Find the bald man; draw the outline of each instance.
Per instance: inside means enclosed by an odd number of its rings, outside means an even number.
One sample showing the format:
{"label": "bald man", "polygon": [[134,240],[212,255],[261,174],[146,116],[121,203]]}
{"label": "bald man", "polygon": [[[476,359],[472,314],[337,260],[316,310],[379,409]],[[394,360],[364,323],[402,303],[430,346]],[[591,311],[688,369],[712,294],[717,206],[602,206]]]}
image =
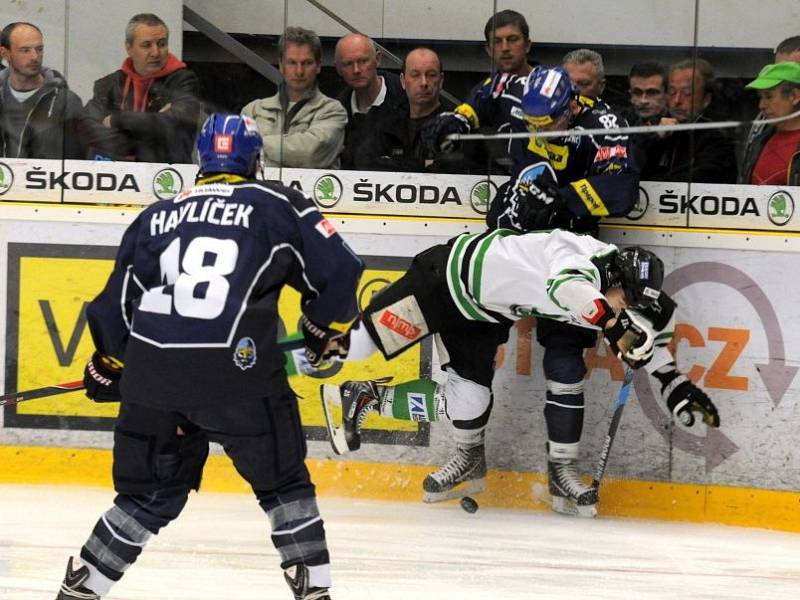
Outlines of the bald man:
{"label": "bald man", "polygon": [[382,59],[382,54],[369,37],[361,34],[347,34],[338,41],[335,50],[335,64],[337,71],[347,86],[337,97],[348,113],[348,123],[345,130],[345,145],[341,158],[342,169],[357,169],[355,155],[384,120],[408,113],[408,100],[399,79],[396,75],[378,70]]}

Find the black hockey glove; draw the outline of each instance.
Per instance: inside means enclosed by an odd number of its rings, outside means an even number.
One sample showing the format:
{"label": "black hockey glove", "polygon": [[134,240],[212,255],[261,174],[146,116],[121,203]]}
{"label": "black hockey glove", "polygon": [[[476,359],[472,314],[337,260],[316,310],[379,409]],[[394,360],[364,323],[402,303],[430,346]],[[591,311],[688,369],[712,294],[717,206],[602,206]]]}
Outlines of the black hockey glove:
{"label": "black hockey glove", "polygon": [[720,419],[717,409],[707,394],[683,375],[679,374],[662,388],[662,396],[672,414],[689,428],[695,423],[695,412],[701,415],[704,422],[711,427],[720,427]]}
{"label": "black hockey glove", "polygon": [[121,378],[122,370],[110,357],[94,352],[87,364],[84,371],[83,381],[86,396],[96,402],[117,402],[121,400],[121,395],[119,382]]}
{"label": "black hockey glove", "polygon": [[615,355],[629,365],[632,369],[637,369],[645,365],[653,357],[655,334],[646,322],[634,313],[622,310],[613,325],[604,328],[604,336],[606,341]]}
{"label": "black hockey glove", "polygon": [[478,128],[478,120],[473,108],[465,103],[457,107],[454,111],[441,113],[436,117],[425,122],[420,132],[420,138],[424,149],[433,156],[454,150],[458,147],[459,143],[448,139],[449,134],[468,134],[474,128]]}
{"label": "black hockey glove", "polygon": [[564,201],[560,194],[558,185],[546,178],[540,178],[530,182],[521,182],[517,183],[518,201],[517,215],[521,230],[527,231],[552,228],[553,224],[561,213],[567,209]]}
{"label": "black hockey glove", "polygon": [[303,334],[305,346],[305,355],[311,366],[316,368],[325,361],[336,357],[342,359],[346,358],[349,348],[349,334],[319,326],[303,315],[301,319],[301,329]]}
{"label": "black hockey glove", "polygon": [[677,306],[670,296],[664,292],[660,291],[658,298],[647,302],[643,301],[631,308],[633,311],[649,320],[652,324],[655,331],[660,332],[668,326]]}

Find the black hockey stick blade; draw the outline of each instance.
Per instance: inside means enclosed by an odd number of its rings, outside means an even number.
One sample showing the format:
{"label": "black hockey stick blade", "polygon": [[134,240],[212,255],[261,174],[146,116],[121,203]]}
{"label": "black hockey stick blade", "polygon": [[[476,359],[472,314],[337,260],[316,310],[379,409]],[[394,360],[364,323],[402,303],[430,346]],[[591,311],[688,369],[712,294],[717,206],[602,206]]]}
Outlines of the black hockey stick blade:
{"label": "black hockey stick blade", "polygon": [[623,411],[628,399],[634,374],[633,369],[627,369],[613,408],[613,412],[608,432],[605,438],[603,446],[592,483],[592,485],[595,489],[599,488],[600,482],[606,469],[611,448],[617,432]]}
{"label": "black hockey stick blade", "polygon": [[77,381],[67,382],[29,390],[11,393],[0,396],[0,407],[13,405],[24,401],[56,395],[83,389],[84,385],[82,380]]}
{"label": "black hockey stick blade", "polygon": [[[0,407],[14,405],[26,401],[47,397],[84,389],[84,385],[82,380],[66,382],[24,391],[14,392],[0,396]],[[285,352],[289,352],[304,347],[304,343],[302,336],[296,337],[292,336],[278,340],[278,345],[281,350]]]}

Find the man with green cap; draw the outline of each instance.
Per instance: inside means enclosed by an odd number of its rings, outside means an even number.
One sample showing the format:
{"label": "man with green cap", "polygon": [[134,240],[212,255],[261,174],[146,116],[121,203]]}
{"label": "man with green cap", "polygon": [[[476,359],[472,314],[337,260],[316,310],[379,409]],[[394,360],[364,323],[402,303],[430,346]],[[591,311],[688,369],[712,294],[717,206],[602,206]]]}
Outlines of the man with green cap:
{"label": "man with green cap", "polygon": [[746,145],[740,176],[740,183],[761,185],[800,185],[800,63],[789,61],[764,66],[757,78],[744,87],[757,90],[759,98],[759,108],[768,120],[793,115],[793,117],[765,127]]}

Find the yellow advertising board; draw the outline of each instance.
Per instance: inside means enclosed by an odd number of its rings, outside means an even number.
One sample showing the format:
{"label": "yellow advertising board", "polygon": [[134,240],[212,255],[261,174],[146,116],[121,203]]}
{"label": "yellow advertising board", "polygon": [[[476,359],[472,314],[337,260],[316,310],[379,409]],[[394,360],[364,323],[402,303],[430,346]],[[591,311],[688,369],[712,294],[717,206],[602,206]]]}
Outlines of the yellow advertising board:
{"label": "yellow advertising board", "polygon": [[[103,287],[113,265],[116,248],[52,244],[9,244],[6,390],[27,390],[81,379],[84,366],[94,348],[86,319],[86,306]],[[415,347],[389,363],[378,354],[367,360],[350,363],[335,363],[326,369],[306,375],[293,375],[289,381],[299,397],[301,412],[309,439],[325,439],[324,420],[319,399],[319,386],[323,383],[337,383],[350,379],[364,379],[388,376],[399,382],[430,374],[431,355],[430,342]],[[6,408],[5,426],[58,429],[109,430],[119,409],[116,403],[97,404],[87,399],[80,390],[18,404]],[[428,440],[428,425],[382,418],[374,415],[365,424],[364,441],[401,444],[426,445]],[[358,290],[359,305],[363,308],[375,292],[402,276],[408,263],[406,258],[363,256],[367,265]],[[280,329],[282,335],[296,334],[300,317],[299,294],[290,288],[285,288],[279,301]]]}

